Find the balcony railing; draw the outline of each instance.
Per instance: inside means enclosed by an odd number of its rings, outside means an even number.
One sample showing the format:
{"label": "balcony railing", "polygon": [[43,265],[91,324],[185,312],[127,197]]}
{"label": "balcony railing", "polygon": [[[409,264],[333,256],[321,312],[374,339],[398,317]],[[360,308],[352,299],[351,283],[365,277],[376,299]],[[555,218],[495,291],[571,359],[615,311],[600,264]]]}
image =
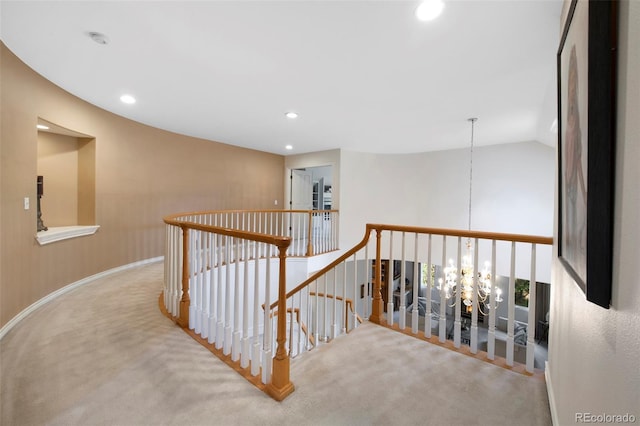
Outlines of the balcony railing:
{"label": "balcony railing", "polygon": [[189,222],[216,227],[276,236],[286,236],[291,238],[291,243],[287,251],[287,257],[306,257],[338,250],[338,226],[339,210],[224,210],[176,214],[165,218],[175,222]]}
{"label": "balcony railing", "polygon": [[[471,354],[486,353],[486,359],[515,369],[514,351],[526,350],[525,371],[534,372],[534,332],[525,333],[524,341],[516,332],[518,323],[530,331],[536,329],[535,296],[536,277],[541,267],[540,256],[551,258],[551,238],[531,236],[368,224],[362,241],[299,285],[286,282],[286,259],[294,240],[291,236],[267,235],[272,228],[262,226],[262,232],[232,229],[228,226],[246,227],[247,221],[227,218],[228,212],[184,215],[167,219],[167,251],[165,261],[165,285],[162,301],[169,314],[183,327],[243,375],[280,401],[294,390],[289,375],[290,360],[356,328],[363,318],[432,341],[444,342],[451,338],[451,346],[460,351],[464,346]],[[473,249],[475,271],[479,270],[479,259],[489,258],[491,265],[490,277],[504,276],[507,283],[500,309],[495,298],[496,280],[492,279],[492,294],[482,301],[472,293],[469,308],[464,303],[459,277],[455,294],[448,294],[440,280],[446,278],[445,266],[449,257],[461,271],[463,249],[468,242]],[[515,315],[514,285],[516,277],[529,279],[529,310],[527,322],[517,321]],[[504,334],[497,331],[497,321],[506,322]],[[503,353],[496,349],[496,341],[502,339],[504,348]],[[479,329],[486,330],[486,344],[480,337]],[[480,279],[475,273],[473,278],[476,289]]]}

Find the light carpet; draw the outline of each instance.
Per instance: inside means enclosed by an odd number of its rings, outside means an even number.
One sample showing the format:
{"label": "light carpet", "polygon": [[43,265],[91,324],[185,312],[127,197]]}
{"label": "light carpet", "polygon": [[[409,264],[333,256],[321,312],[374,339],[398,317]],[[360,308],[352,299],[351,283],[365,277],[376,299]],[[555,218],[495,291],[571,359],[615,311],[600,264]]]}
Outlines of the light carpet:
{"label": "light carpet", "polygon": [[551,425],[545,383],[366,322],[353,332],[292,360],[291,378],[297,390],[282,402],[274,401],[224,364],[160,313],[157,303],[162,286],[163,265],[153,264],[115,274],[74,290],[41,307],[18,324],[0,341],[0,421],[3,426],[46,425],[316,425]]}

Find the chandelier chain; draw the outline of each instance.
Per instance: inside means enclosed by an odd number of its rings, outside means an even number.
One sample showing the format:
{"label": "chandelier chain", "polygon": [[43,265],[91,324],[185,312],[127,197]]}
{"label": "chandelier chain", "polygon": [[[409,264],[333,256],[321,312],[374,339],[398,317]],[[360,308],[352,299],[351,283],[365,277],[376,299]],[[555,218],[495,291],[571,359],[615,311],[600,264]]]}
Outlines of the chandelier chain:
{"label": "chandelier chain", "polygon": [[468,221],[468,230],[471,231],[471,227],[472,193],[473,169],[473,159],[474,137],[474,124],[479,119],[475,118],[470,118],[467,120],[471,122],[471,133],[470,156],[470,167],[469,188]]}

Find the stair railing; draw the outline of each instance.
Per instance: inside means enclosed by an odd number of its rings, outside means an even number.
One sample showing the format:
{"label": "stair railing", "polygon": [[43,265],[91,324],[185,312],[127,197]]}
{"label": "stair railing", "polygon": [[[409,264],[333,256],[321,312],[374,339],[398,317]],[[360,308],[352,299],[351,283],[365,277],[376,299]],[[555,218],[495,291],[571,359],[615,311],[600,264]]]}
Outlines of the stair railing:
{"label": "stair railing", "polygon": [[[287,309],[299,311],[308,331],[294,336],[291,328],[292,341],[304,341],[301,347],[310,350],[318,344],[330,341],[357,326],[357,316],[361,315],[373,322],[428,339],[436,338],[440,344],[452,339],[454,348],[459,351],[464,344],[472,355],[482,350],[489,361],[514,366],[514,352],[526,348],[525,371],[534,373],[536,315],[536,276],[543,263],[550,264],[552,238],[525,235],[373,224],[368,224],[362,241],[354,247],[287,293]],[[479,286],[480,259],[490,259],[491,294],[483,301],[475,290],[470,298],[470,307],[463,303],[461,274],[457,273],[455,295],[446,295],[445,286],[438,282],[446,279],[445,267],[451,262],[461,271],[465,246],[473,252],[474,288]],[[515,317],[515,278],[529,278],[527,321],[517,321]],[[498,287],[495,282],[498,272],[508,279],[508,286],[504,288],[505,300],[500,301],[495,295]],[[479,332],[479,320],[486,329],[486,346],[480,349]],[[498,355],[503,361],[496,361],[496,339],[504,340],[505,352]],[[498,318],[506,322],[506,332],[499,331],[496,325]],[[339,300],[350,300],[355,309],[351,314],[346,304]],[[506,310],[505,316],[497,316],[498,306]],[[538,252],[548,257],[548,262],[540,262]],[[520,330],[524,325],[524,335],[515,335],[516,325]],[[426,275],[421,266],[425,264],[429,266]],[[288,342],[287,348],[296,347]],[[419,325],[424,320],[422,331]],[[433,303],[438,307],[432,311]],[[457,260],[446,261],[451,257]]]}
{"label": "stair railing", "polygon": [[176,214],[166,218],[170,220],[187,221],[231,229],[277,236],[286,236],[291,237],[291,243],[287,251],[287,257],[306,257],[338,250],[338,232],[339,210],[219,210]]}
{"label": "stair railing", "polygon": [[[235,368],[244,371],[245,376],[260,376],[263,389],[276,400],[282,400],[295,389],[289,378],[289,355],[285,349],[287,315],[275,316],[271,310],[263,310],[262,306],[269,306],[272,300],[282,300],[277,304],[278,312],[285,312],[286,276],[286,254],[292,238],[234,229],[207,224],[212,217],[194,214],[165,219],[166,227],[165,282],[163,296],[164,307],[180,327],[193,332],[192,336],[206,345]],[[275,341],[273,336],[275,318]]]}
{"label": "stair railing", "polygon": [[[165,262],[164,306],[182,327],[193,330],[218,349],[241,369],[248,369],[253,377],[259,374],[267,392],[278,401],[283,399],[295,389],[289,377],[290,359],[353,330],[363,318],[430,340],[435,333],[440,344],[451,338],[455,349],[467,344],[472,355],[479,351],[478,325],[481,302],[487,310],[488,327],[486,352],[488,360],[495,360],[497,307],[495,278],[498,272],[508,277],[506,323],[506,366],[514,366],[515,328],[514,285],[516,277],[530,278],[526,342],[526,371],[534,371],[534,348],[536,276],[539,265],[538,247],[547,248],[550,262],[552,238],[522,235],[388,225],[368,224],[362,241],[290,291],[286,291],[286,257],[293,238],[222,227],[219,223],[229,224],[224,216],[194,214],[167,218],[167,251]],[[460,275],[455,279],[457,286],[451,301],[439,279],[446,279],[445,266],[450,255],[455,252],[457,270],[461,271],[463,246],[474,250],[474,271],[479,271],[479,259],[488,256],[491,261],[492,295],[482,302],[473,294],[464,322]],[[419,330],[420,306],[424,306],[424,331]],[[431,310],[431,302],[438,302],[438,310]],[[473,279],[477,289],[479,279],[476,272]],[[233,218],[232,224],[245,223]]]}

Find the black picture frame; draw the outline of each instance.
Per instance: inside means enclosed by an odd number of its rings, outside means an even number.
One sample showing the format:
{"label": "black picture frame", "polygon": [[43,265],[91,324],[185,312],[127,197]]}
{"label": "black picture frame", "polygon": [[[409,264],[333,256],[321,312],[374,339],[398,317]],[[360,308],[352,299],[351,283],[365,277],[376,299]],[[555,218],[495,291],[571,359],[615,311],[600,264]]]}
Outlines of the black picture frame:
{"label": "black picture frame", "polygon": [[584,0],[571,0],[557,55],[558,103],[558,256],[561,263],[585,294],[587,300],[608,309],[611,299],[615,155],[615,129],[617,33],[617,1]]}

